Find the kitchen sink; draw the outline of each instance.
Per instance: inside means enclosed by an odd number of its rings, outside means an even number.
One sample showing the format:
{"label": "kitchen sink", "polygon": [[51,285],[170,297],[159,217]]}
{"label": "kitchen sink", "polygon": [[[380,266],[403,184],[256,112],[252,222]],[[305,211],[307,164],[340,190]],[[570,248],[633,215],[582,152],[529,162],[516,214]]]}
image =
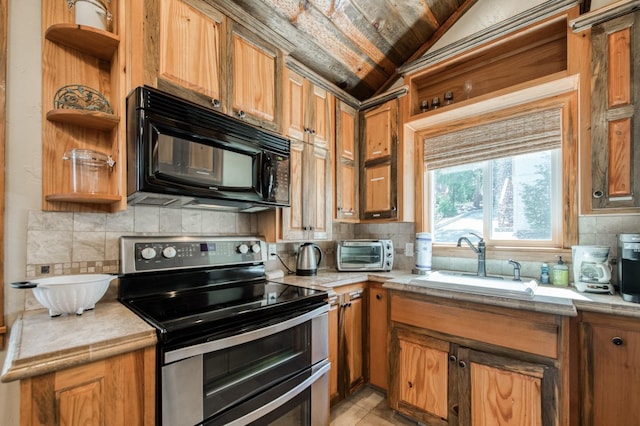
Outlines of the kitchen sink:
{"label": "kitchen sink", "polygon": [[446,290],[492,296],[530,299],[534,297],[537,286],[537,282],[534,280],[515,281],[498,276],[479,277],[474,274],[446,271],[434,271],[427,275],[412,279],[409,284],[442,290]]}

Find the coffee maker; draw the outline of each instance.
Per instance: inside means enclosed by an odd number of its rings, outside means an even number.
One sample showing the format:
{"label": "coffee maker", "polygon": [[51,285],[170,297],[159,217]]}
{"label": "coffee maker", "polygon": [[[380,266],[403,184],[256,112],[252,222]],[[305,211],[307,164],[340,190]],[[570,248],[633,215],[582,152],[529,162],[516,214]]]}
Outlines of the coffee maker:
{"label": "coffee maker", "polygon": [[618,234],[618,276],[619,290],[623,300],[636,303],[640,303],[640,234]]}
{"label": "coffee maker", "polygon": [[611,266],[608,259],[610,248],[607,246],[585,245],[572,246],[572,254],[574,278],[574,284],[577,290],[581,292],[609,293],[613,294],[613,287],[611,283]]}

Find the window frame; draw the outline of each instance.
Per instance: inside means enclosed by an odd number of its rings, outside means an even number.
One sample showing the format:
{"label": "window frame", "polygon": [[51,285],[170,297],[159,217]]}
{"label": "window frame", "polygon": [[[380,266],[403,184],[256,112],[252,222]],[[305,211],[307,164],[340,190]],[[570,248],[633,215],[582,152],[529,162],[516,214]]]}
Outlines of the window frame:
{"label": "window frame", "polygon": [[[492,197],[482,197],[487,201],[483,205],[483,229],[479,232],[483,237],[487,245],[499,246],[524,247],[560,248],[562,239],[562,195],[561,185],[551,185],[550,194],[551,201],[558,206],[558,211],[552,214],[551,225],[551,240],[510,240],[491,238],[491,225],[493,204]],[[433,206],[434,182],[432,182],[432,175],[438,170],[444,170],[448,167],[424,171],[428,175],[427,179],[430,183],[430,190],[424,199],[424,211],[428,214],[430,219],[429,223],[433,223],[434,213],[431,208]],[[483,194],[493,186],[492,179],[492,169],[490,162],[494,159],[487,159],[474,163],[464,163],[467,164],[479,164],[483,174]],[[562,176],[562,154],[561,149],[555,148],[551,154],[551,171],[552,177]],[[439,243],[434,235],[434,244],[448,245],[452,243]],[[530,153],[516,154],[508,158],[513,158],[519,155],[532,154]],[[551,151],[547,149],[539,152]]]}
{"label": "window frame", "polygon": [[[423,140],[436,135],[506,119],[511,116],[555,107],[561,109],[562,131],[561,153],[562,159],[562,187],[561,191],[562,207],[562,228],[559,244],[555,246],[522,246],[489,243],[486,249],[493,259],[510,259],[514,252],[530,261],[547,261],[555,255],[570,255],[572,245],[578,244],[578,135],[579,134],[577,76],[570,76],[559,80],[527,88],[515,93],[510,93],[491,99],[485,99],[459,107],[447,115],[444,111],[428,119],[423,119],[405,124],[405,138],[413,138],[416,155],[415,165],[417,173],[416,186],[416,232],[428,232],[431,228],[431,218],[424,190],[430,186],[429,172],[425,170]],[[450,243],[434,243],[433,250],[434,256],[471,257],[476,255],[469,250],[463,250]]]}

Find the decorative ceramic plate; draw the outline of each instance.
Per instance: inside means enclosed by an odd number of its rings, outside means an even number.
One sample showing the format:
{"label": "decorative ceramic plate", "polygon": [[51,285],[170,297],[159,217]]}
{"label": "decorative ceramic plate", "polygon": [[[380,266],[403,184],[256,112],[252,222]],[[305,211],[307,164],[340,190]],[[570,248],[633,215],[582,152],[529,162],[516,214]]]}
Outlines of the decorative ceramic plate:
{"label": "decorative ceramic plate", "polygon": [[54,108],[59,109],[75,109],[91,111],[97,111],[112,114],[113,111],[107,99],[98,91],[87,86],[81,85],[66,85],[58,89],[54,96]]}

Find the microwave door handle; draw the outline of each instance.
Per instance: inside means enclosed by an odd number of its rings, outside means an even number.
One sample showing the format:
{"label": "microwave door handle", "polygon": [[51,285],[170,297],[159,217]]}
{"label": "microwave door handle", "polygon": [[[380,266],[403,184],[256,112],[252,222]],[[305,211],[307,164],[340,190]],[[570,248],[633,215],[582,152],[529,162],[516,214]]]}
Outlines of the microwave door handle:
{"label": "microwave door handle", "polygon": [[272,163],[271,158],[268,154],[264,153],[262,155],[263,162],[262,169],[262,177],[263,199],[270,199],[273,190],[274,182],[274,176],[273,167]]}

